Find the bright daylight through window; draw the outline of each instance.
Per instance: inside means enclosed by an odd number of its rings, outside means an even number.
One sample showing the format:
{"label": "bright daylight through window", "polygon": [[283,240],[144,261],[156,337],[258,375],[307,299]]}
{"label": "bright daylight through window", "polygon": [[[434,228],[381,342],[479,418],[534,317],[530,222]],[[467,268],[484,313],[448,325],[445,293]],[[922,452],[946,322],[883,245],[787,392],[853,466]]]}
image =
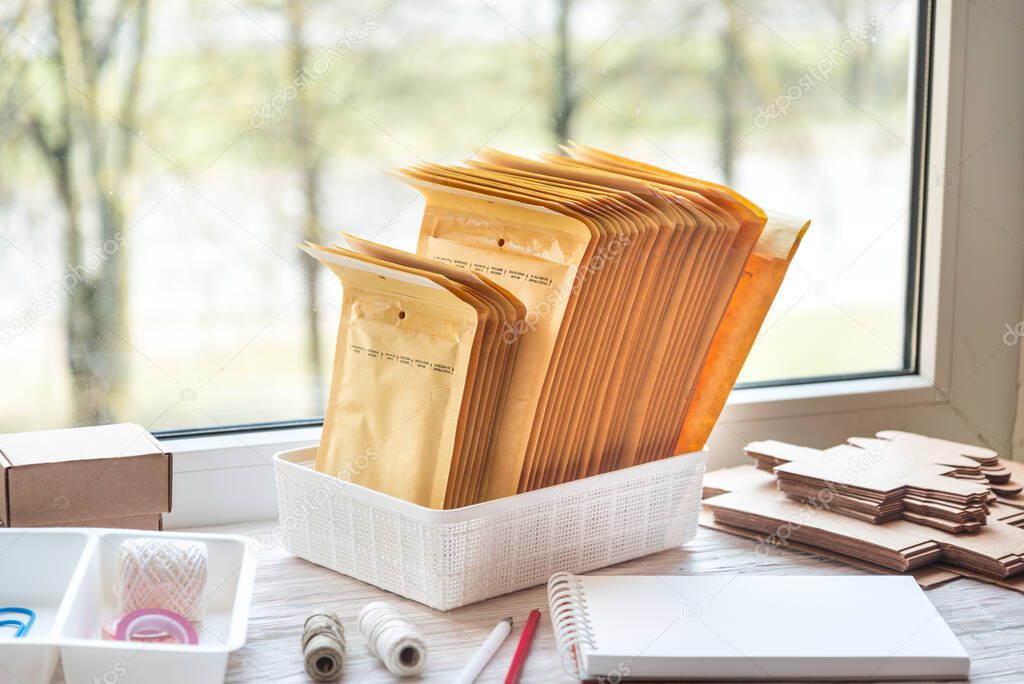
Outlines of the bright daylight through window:
{"label": "bright daylight through window", "polygon": [[7,396],[0,432],[130,420],[156,431],[314,418],[323,414],[340,300],[338,280],[297,248],[304,239],[328,243],[340,230],[413,251],[424,204],[417,192],[385,172],[420,160],[455,161],[484,146],[530,155],[573,139],[680,172],[727,183],[760,205],[814,220],[739,380],[748,383],[903,371],[908,368],[908,282],[918,6],[911,0],[803,0],[781,3],[758,0],[537,0],[337,3],[317,0],[237,3],[86,3],[84,16],[54,18],[59,2],[4,2],[0,78],[0,372]]}

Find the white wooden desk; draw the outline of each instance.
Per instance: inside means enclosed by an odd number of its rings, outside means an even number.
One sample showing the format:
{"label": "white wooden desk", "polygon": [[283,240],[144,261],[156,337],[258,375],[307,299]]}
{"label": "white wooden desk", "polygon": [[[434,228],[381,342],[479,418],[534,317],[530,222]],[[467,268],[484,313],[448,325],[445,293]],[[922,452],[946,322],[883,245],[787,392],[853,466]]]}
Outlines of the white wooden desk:
{"label": "white wooden desk", "polygon": [[[231,657],[227,681],[234,683],[297,683],[310,681],[303,672],[299,643],[302,621],[311,610],[322,605],[333,609],[342,617],[348,639],[348,659],[341,682],[371,684],[405,681],[450,682],[500,618],[511,616],[517,621],[512,634],[482,674],[479,682],[502,682],[529,610],[539,608],[544,613],[521,680],[524,684],[536,682],[569,683],[574,681],[563,673],[548,618],[545,587],[537,587],[444,613],[439,612],[287,555],[280,548],[270,547],[260,559],[246,647]],[[1024,596],[1016,592],[962,578],[927,593],[972,657],[972,682],[1024,683]],[[698,574],[731,573],[783,574],[861,574],[848,566],[795,551],[780,550],[764,557],[754,555],[751,541],[699,527],[697,539],[680,549],[667,551],[601,571],[616,574]],[[425,673],[421,680],[397,680],[370,656],[354,621],[361,607],[376,598],[394,602],[423,632],[430,649]],[[274,523],[211,528],[202,531],[247,534],[266,541]]]}

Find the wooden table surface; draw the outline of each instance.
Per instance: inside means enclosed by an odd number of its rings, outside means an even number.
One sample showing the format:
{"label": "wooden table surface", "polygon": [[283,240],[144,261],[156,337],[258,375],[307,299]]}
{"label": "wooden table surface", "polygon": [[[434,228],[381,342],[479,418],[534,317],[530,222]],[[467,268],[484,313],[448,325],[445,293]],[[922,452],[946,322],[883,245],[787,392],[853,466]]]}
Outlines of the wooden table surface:
{"label": "wooden table surface", "polygon": [[[508,615],[516,621],[513,632],[477,681],[501,683],[529,610],[539,608],[544,613],[521,682],[572,682],[563,672],[548,616],[545,587],[537,587],[447,612],[437,611],[293,557],[270,543],[270,524],[223,529],[255,536],[266,551],[259,564],[247,647],[231,659],[228,682],[305,682],[298,642],[303,618],[316,606],[332,607],[342,618],[348,638],[348,656],[342,682],[397,682],[368,652],[354,621],[360,608],[372,599],[392,600],[422,631],[430,649],[423,681],[450,682],[497,622]],[[1013,591],[962,578],[926,592],[972,657],[972,681],[1024,682],[1024,596]],[[619,574],[862,574],[861,570],[795,551],[778,550],[764,558],[754,554],[751,541],[700,527],[696,539],[683,547],[615,566],[599,572]]]}
{"label": "wooden table surface", "polygon": [[[478,682],[502,682],[528,611],[539,607],[543,615],[521,682],[573,682],[562,670],[548,617],[545,588],[541,586],[442,613],[290,556],[272,542],[272,523],[206,528],[203,532],[227,532],[255,536],[263,550],[260,558],[246,646],[231,657],[227,681],[233,683],[267,682],[294,683],[311,681],[304,675],[298,642],[303,620],[312,609],[322,606],[335,610],[342,617],[348,640],[348,657],[341,682],[370,684],[403,681],[450,682],[497,622],[508,615],[515,619],[514,630],[482,674]],[[971,656],[971,681],[1024,683],[1024,596],[1013,591],[963,578],[926,592]],[[683,547],[615,566],[598,572],[612,574],[864,574],[840,563],[795,551],[776,550],[764,557],[754,554],[751,541],[700,527],[696,539]],[[422,679],[399,680],[391,676],[369,653],[354,621],[361,607],[370,600],[390,600],[420,628],[430,649]]]}

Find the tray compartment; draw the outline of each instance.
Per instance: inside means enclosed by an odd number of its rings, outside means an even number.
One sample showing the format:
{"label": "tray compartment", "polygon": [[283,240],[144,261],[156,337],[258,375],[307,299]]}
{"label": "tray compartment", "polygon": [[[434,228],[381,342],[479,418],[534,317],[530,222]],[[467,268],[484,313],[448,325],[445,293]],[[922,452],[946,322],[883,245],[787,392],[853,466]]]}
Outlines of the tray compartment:
{"label": "tray compartment", "polygon": [[15,639],[11,627],[0,628],[0,684],[49,684],[58,659],[57,637],[78,572],[93,540],[87,532],[72,530],[42,530],[0,529],[0,607],[24,607],[36,612],[36,620],[26,637]]}
{"label": "tray compartment", "polygon": [[[230,652],[244,646],[256,563],[247,538],[237,536],[117,531],[99,532],[95,550],[82,572],[80,588],[72,598],[60,637],[60,648],[67,684],[92,684],[96,681],[116,681],[120,684],[203,684],[223,681]],[[114,589],[120,543],[126,539],[139,537],[168,538],[203,542],[207,545],[209,565],[206,616],[197,627],[200,642],[197,646],[128,643],[103,640],[101,634],[103,623],[119,614]]]}

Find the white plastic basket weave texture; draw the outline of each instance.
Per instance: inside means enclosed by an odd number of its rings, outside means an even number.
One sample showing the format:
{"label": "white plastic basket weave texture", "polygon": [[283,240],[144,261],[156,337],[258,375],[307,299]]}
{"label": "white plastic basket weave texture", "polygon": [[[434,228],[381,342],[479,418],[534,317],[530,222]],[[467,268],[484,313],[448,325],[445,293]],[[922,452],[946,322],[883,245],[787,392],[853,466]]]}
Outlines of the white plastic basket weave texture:
{"label": "white plastic basket weave texture", "polygon": [[435,510],[412,504],[314,471],[315,447],[277,454],[275,461],[282,545],[293,555],[438,609],[445,610],[544,583],[557,571],[581,573],[675,547],[693,538],[696,529],[706,455],[700,451],[502,499],[451,510]]}

